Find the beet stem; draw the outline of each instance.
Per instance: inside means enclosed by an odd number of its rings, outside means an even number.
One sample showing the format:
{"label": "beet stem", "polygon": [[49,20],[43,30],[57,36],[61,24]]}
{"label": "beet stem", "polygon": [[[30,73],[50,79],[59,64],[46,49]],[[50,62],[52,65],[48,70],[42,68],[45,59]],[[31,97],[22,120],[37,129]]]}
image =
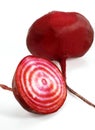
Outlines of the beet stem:
{"label": "beet stem", "polygon": [[72,89],[67,85],[66,84],[68,91],[69,89],[69,93],[70,92],[82,100],[89,105],[95,108],[95,104],[94,104],[82,96]]}
{"label": "beet stem", "polygon": [[[86,103],[91,106],[95,108],[95,104],[94,104],[88,100],[78,93],[68,86],[67,83],[66,84],[68,91],[74,95],[79,98]],[[66,81],[66,58],[65,58],[59,61],[62,71],[63,75],[65,78]]]}
{"label": "beet stem", "polygon": [[66,80],[66,58],[65,58],[59,61],[63,75]]}
{"label": "beet stem", "polygon": [[0,87],[3,89],[10,91],[12,91],[12,88],[9,87],[3,84],[0,84]]}

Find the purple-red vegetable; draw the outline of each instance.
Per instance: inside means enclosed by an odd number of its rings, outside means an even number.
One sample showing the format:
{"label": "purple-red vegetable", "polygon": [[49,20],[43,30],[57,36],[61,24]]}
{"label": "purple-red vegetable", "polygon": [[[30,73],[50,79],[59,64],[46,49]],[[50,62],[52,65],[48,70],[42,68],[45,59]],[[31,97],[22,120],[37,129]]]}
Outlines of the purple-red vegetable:
{"label": "purple-red vegetable", "polygon": [[52,113],[58,110],[63,104],[66,98],[67,92],[66,83],[65,85],[65,80],[62,75],[59,69],[51,62],[45,59],[32,56],[28,56],[23,59],[22,60],[19,64],[14,75],[12,86],[13,92],[16,98],[21,105],[27,110],[31,112],[34,112],[43,114],[47,114]]}
{"label": "purple-red vegetable", "polygon": [[30,52],[35,55],[42,57],[48,58],[54,60],[63,60],[64,58],[79,57],[83,55],[87,52],[91,45],[93,40],[93,31],[92,27],[87,19],[82,15],[78,13],[74,12],[65,12],[53,11],[43,16],[35,21],[30,28],[27,37],[27,46]]}
{"label": "purple-red vegetable", "polygon": [[55,112],[62,106],[65,101],[67,95],[67,91],[66,84],[64,77],[63,77],[61,72],[56,65],[49,60],[42,58],[33,56],[31,55],[24,57],[20,62],[17,67],[15,73],[13,77],[12,84],[12,88],[9,87],[3,84],[0,84],[0,87],[6,90],[12,91],[14,95],[17,100],[26,111],[42,114],[49,114]]}
{"label": "purple-red vegetable", "polygon": [[[35,21],[30,28],[28,32],[27,39],[27,46],[29,50],[34,56],[28,56],[24,57],[18,65],[15,72],[12,82],[12,88],[9,87],[3,84],[0,84],[0,87],[7,90],[12,91],[15,97],[21,105],[22,107],[28,111],[37,113],[42,114],[47,114],[55,112],[64,104],[67,94],[67,89],[81,99],[90,105],[94,107],[95,107],[95,104],[92,103],[73,90],[67,85],[66,80],[66,59],[69,58],[78,57],[82,56],[88,51],[92,44],[94,35],[94,32],[92,27],[88,20],[82,15],[78,13],[74,12],[65,12],[53,11],[43,16]],[[50,61],[51,60],[56,60],[60,63],[62,70],[62,74],[61,72],[55,64]]]}
{"label": "purple-red vegetable", "polygon": [[[75,12],[67,12],[53,11],[41,17],[34,22],[29,29],[27,36],[26,43],[27,41],[27,46],[29,50],[33,55],[46,58],[53,60],[57,60],[60,64],[62,69],[63,75],[66,79],[66,59],[69,58],[79,57],[84,55],[89,49],[91,46],[93,41],[94,33],[93,29],[90,23],[87,19],[87,18],[82,15],[82,14]],[[67,85],[68,90],[77,96],[90,105],[94,106],[95,108],[95,105],[91,103],[73,90]]]}

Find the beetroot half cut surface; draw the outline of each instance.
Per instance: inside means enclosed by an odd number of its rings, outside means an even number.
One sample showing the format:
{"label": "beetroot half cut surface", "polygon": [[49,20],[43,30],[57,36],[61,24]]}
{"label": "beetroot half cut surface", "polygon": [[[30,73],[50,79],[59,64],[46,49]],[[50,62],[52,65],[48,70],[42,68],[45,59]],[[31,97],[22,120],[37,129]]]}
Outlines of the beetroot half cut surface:
{"label": "beetroot half cut surface", "polygon": [[23,58],[21,62],[18,65],[13,79],[12,86],[13,92],[16,98],[23,108],[31,112],[39,113],[43,114],[47,114],[52,113],[58,110],[63,104],[65,100],[67,95],[67,91],[66,87],[65,80],[62,75],[59,69],[53,63],[48,60],[41,58],[40,58],[33,56],[28,56],[24,58]]}

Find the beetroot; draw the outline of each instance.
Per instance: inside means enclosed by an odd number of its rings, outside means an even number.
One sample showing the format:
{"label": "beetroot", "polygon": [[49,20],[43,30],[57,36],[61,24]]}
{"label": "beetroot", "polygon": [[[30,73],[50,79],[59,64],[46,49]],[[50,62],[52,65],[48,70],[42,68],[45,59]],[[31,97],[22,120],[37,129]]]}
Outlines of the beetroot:
{"label": "beetroot", "polygon": [[24,109],[30,112],[33,112],[41,114],[49,114],[55,112],[62,106],[65,101],[67,95],[67,91],[65,79],[63,77],[61,72],[55,64],[54,64],[50,61],[46,59],[33,56],[25,56],[18,65],[15,72],[12,83],[12,88],[9,87],[3,84],[0,84],[0,87],[6,90],[13,92],[14,96]]}
{"label": "beetroot", "polygon": [[30,52],[35,55],[42,57],[48,58],[54,60],[61,60],[65,58],[75,57],[79,57],[83,55],[87,52],[91,45],[93,40],[93,30],[88,20],[82,15],[78,13],[74,12],[63,12],[53,11],[43,16],[35,21],[30,28],[28,33],[27,40],[27,46]]}
{"label": "beetroot", "polygon": [[60,71],[54,64],[49,61],[45,59],[32,56],[28,56],[24,58],[23,58],[19,64],[14,75],[12,86],[12,89],[15,96],[18,101],[22,106],[22,107],[31,112],[34,112],[43,114],[47,114],[52,113],[58,110],[63,104],[66,98],[67,92],[65,81]]}
{"label": "beetroot", "polygon": [[[27,36],[26,43],[27,41],[27,46],[29,50],[33,55],[42,57],[47,58],[53,60],[57,60],[60,64],[62,69],[63,75],[66,79],[66,59],[69,58],[79,57],[84,55],[89,49],[91,46],[93,41],[94,33],[93,29],[90,23],[82,14],[75,12],[64,12],[54,11],[45,15],[38,19],[33,23],[29,29]],[[91,105],[95,107],[95,105],[91,103],[83,97],[73,90],[67,85],[68,90],[77,96],[90,105]]]}
{"label": "beetroot", "polygon": [[[47,114],[52,113],[56,111],[63,105],[67,95],[67,89],[81,99],[90,105],[94,107],[95,107],[95,104],[92,103],[80,95],[69,87],[66,83],[66,73],[65,75],[66,69],[66,59],[68,58],[75,57],[79,57],[83,55],[87,52],[91,45],[93,41],[93,37],[94,33],[92,28],[88,20],[82,15],[78,13],[74,12],[70,13],[54,11],[47,14],[40,18],[36,21],[34,23],[30,28],[27,37],[27,46],[31,53],[35,55],[36,56],[27,56],[21,60],[21,61],[18,65],[13,78],[12,84],[12,88],[9,87],[3,84],[0,84],[0,87],[7,90],[12,91],[15,97],[21,105],[22,107],[28,111],[43,114]],[[60,64],[62,69],[63,75],[56,65],[51,62],[50,60],[55,60],[59,61]]]}

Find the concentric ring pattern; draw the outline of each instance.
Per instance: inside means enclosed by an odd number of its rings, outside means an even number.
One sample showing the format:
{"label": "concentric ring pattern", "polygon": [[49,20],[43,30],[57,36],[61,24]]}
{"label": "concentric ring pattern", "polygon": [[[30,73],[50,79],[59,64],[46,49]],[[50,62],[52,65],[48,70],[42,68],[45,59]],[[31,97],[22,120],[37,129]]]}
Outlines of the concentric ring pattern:
{"label": "concentric ring pattern", "polygon": [[23,100],[27,106],[28,107],[32,110],[38,113],[42,113],[46,114],[47,113],[51,113],[56,111],[61,107],[65,100],[67,92],[66,89],[65,82],[60,71],[59,70],[54,64],[49,61],[45,59],[32,56],[27,56],[20,62],[15,73],[15,77],[14,78],[16,86],[16,89]]}

